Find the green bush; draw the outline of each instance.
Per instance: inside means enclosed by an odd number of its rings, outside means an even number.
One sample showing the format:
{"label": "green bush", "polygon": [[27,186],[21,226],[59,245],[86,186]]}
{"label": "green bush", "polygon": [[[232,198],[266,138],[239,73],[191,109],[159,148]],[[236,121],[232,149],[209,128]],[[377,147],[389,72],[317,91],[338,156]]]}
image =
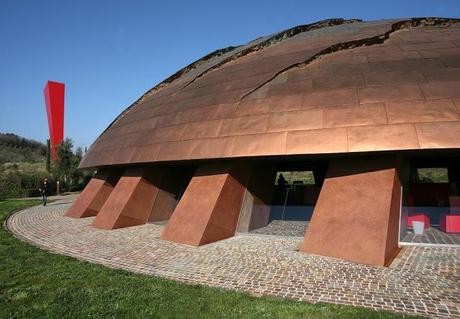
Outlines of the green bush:
{"label": "green bush", "polygon": [[47,177],[49,185],[49,195],[52,195],[56,193],[56,181],[45,173],[41,173],[25,174],[21,172],[17,171],[9,171],[9,172],[0,174],[0,200],[4,199],[13,198],[32,197],[41,196],[39,189],[44,178]]}
{"label": "green bush", "polygon": [[5,163],[0,164],[0,199],[13,198],[30,197],[41,196],[39,189],[45,177],[48,178],[49,190],[49,195],[56,194],[56,181],[60,180],[60,192],[78,191],[82,190],[93,176],[93,172],[83,172],[78,170],[78,165],[84,155],[80,147],[74,153],[72,140],[66,138],[59,147],[59,160],[54,162],[51,168],[51,173],[49,173],[44,162],[39,162],[35,163],[29,162]]}
{"label": "green bush", "polygon": [[[0,200],[12,198],[33,197],[41,196],[39,190],[45,177],[48,178],[49,191],[49,195],[56,195],[56,179],[45,172],[26,173],[16,170],[10,170],[8,171],[0,172]],[[69,185],[63,181],[60,181],[60,189],[61,193],[69,191],[81,191],[87,184],[94,174],[84,172],[86,173],[79,172],[79,175],[73,181],[72,185]]]}
{"label": "green bush", "polygon": [[23,197],[27,196],[27,191],[21,187],[21,175],[16,172],[10,172],[0,175],[0,199],[14,198]]}

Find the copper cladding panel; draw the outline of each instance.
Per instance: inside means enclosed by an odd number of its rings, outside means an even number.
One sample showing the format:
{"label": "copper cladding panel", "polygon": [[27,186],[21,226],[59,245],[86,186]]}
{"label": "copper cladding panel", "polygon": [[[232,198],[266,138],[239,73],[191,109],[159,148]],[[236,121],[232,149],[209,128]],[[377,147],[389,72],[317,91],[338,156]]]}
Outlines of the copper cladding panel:
{"label": "copper cladding panel", "polygon": [[284,132],[292,130],[302,130],[317,129],[322,128],[323,118],[323,111],[315,109],[315,110],[296,111],[292,112],[275,113],[271,115],[269,119],[268,130],[270,132]]}
{"label": "copper cladding panel", "polygon": [[370,125],[387,124],[387,117],[383,103],[376,103],[374,104],[366,104],[349,107],[331,107],[324,110],[323,121],[324,128],[334,127],[357,126]]}
{"label": "copper cladding panel", "polygon": [[158,191],[158,184],[161,178],[161,171],[156,169],[132,168],[127,168],[123,173],[120,179],[94,220],[92,226],[103,229],[113,229],[145,224],[150,216]]}
{"label": "copper cladding panel", "polygon": [[458,144],[460,139],[460,121],[454,121],[452,122],[422,123],[416,124],[416,128],[417,130],[420,142],[422,148],[458,148]]}
{"label": "copper cladding panel", "polygon": [[[121,164],[156,162],[195,159],[215,159],[248,156],[358,152],[429,148],[460,148],[460,140],[452,137],[456,130],[455,125],[447,123],[459,120],[459,111],[453,104],[460,99],[460,47],[446,35],[448,31],[460,31],[459,25],[441,26],[435,28],[417,27],[394,33],[382,44],[374,44],[328,53],[310,61],[320,51],[340,43],[378,36],[390,31],[395,21],[380,21],[338,26],[302,33],[246,55],[240,56],[208,72],[209,68],[215,66],[231,53],[204,62],[158,91],[142,99],[102,134],[82,161],[81,168]],[[431,122],[445,123],[446,128],[441,124],[439,133],[429,131]],[[233,52],[242,52],[240,47]]]}
{"label": "copper cladding panel", "polygon": [[235,137],[234,144],[233,142],[232,156],[236,157],[245,156],[255,156],[276,154],[283,153],[285,149],[286,145],[286,132],[279,133],[258,134],[254,135],[247,135]]}
{"label": "copper cladding panel", "polygon": [[286,154],[301,154],[324,153],[347,152],[347,132],[346,128],[331,128],[333,129],[313,130],[289,132],[287,136]]}
{"label": "copper cladding panel", "polygon": [[413,124],[395,124],[393,125],[365,126],[348,128],[348,143],[349,151],[359,152],[360,151],[394,150],[396,149],[400,150],[405,149],[418,149],[419,145],[416,131]]}
{"label": "copper cladding panel", "polygon": [[447,98],[443,100],[422,100],[416,101],[394,102],[386,103],[388,118],[389,123],[430,122],[460,120],[460,116],[453,102]]}
{"label": "copper cladding panel", "polygon": [[94,216],[98,213],[111,193],[117,182],[120,176],[121,172],[114,170],[99,171],[96,176],[93,177],[66,213],[66,216],[76,218],[80,218]]}
{"label": "copper cladding panel", "polygon": [[370,103],[383,102],[396,101],[415,100],[419,100],[424,98],[421,90],[418,85],[399,85],[397,86],[386,86],[370,87],[359,89],[358,93],[359,97],[361,103]]}
{"label": "copper cladding panel", "polygon": [[303,252],[339,258],[372,265],[383,266],[396,254],[398,246],[398,235],[400,192],[400,185],[393,158],[368,158],[361,160],[357,159],[335,160],[331,162],[328,172],[320,193],[312,218],[300,249]]}
{"label": "copper cladding panel", "polygon": [[357,93],[357,89],[339,89],[337,90],[331,90],[308,93],[304,95],[302,103],[302,108],[306,109],[322,107],[341,105],[355,105],[359,102]]}
{"label": "copper cladding panel", "polygon": [[204,164],[198,168],[188,186],[178,205],[172,215],[161,236],[162,239],[190,245],[197,246],[213,242],[233,236],[235,232],[245,189],[244,185],[249,173],[249,169],[244,165],[232,164],[232,166],[221,163],[214,163],[212,164]]}

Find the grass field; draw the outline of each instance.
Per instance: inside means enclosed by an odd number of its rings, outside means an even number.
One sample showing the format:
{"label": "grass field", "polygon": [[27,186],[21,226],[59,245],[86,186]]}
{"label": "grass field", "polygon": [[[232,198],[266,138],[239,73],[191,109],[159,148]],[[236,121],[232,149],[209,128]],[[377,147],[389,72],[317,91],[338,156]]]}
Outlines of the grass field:
{"label": "grass field", "polygon": [[[17,240],[2,227],[0,233],[0,318],[258,318],[402,318],[403,316],[386,312],[378,312],[362,308],[324,304],[312,304],[272,298],[258,298],[245,294],[200,286],[187,285],[168,280],[116,270],[66,257],[49,253]],[[38,204],[38,201],[13,200],[0,202],[0,220],[2,224],[9,214],[16,210]]]}

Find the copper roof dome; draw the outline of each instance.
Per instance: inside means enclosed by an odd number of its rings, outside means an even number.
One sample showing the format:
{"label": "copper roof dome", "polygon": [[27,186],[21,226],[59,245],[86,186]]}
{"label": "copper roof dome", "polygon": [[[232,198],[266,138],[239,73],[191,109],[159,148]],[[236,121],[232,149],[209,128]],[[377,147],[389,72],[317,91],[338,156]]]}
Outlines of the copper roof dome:
{"label": "copper roof dome", "polygon": [[84,168],[123,164],[202,159],[304,154],[316,154],[418,149],[460,148],[460,19],[417,18],[412,19],[365,22],[358,20],[333,19],[296,27],[268,36],[259,38],[245,45],[215,51],[181,70],[148,92],[116,118],[91,147],[80,167]]}

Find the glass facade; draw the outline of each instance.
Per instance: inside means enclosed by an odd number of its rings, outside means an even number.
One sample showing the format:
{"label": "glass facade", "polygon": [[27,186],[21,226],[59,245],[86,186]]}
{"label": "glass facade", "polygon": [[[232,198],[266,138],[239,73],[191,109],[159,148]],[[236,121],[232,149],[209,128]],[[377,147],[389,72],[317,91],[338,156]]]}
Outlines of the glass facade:
{"label": "glass facade", "polygon": [[316,185],[313,171],[309,170],[307,171],[278,171],[276,175],[275,185],[273,187],[272,199],[270,207],[270,213],[269,222],[274,220],[293,221],[308,221],[311,219],[316,201],[321,187]]}
{"label": "glass facade", "polygon": [[313,185],[293,184],[284,186],[278,185],[274,186],[272,201],[270,208],[270,216],[269,221],[276,220],[309,221],[311,219],[318,195],[319,195],[320,187]]}
{"label": "glass facade", "polygon": [[453,215],[460,214],[455,205],[456,198],[460,198],[458,195],[458,182],[449,180],[449,169],[445,167],[416,167],[411,167],[409,181],[403,189],[403,196],[404,200],[401,209],[400,232],[400,242],[404,244],[416,244],[420,243],[427,244],[460,245],[460,234],[451,229],[446,228],[445,221]]}
{"label": "glass facade", "polygon": [[300,163],[291,163],[278,163],[272,173],[272,178],[267,180],[263,185],[256,185],[260,189],[266,189],[265,196],[263,201],[256,197],[258,194],[257,189],[252,189],[253,198],[249,194],[251,217],[246,222],[247,226],[246,230],[240,227],[240,231],[247,231],[257,233],[291,236],[304,236],[305,231],[308,224],[312,217],[316,202],[318,198],[322,182],[324,178],[324,174],[318,173],[316,167]]}

